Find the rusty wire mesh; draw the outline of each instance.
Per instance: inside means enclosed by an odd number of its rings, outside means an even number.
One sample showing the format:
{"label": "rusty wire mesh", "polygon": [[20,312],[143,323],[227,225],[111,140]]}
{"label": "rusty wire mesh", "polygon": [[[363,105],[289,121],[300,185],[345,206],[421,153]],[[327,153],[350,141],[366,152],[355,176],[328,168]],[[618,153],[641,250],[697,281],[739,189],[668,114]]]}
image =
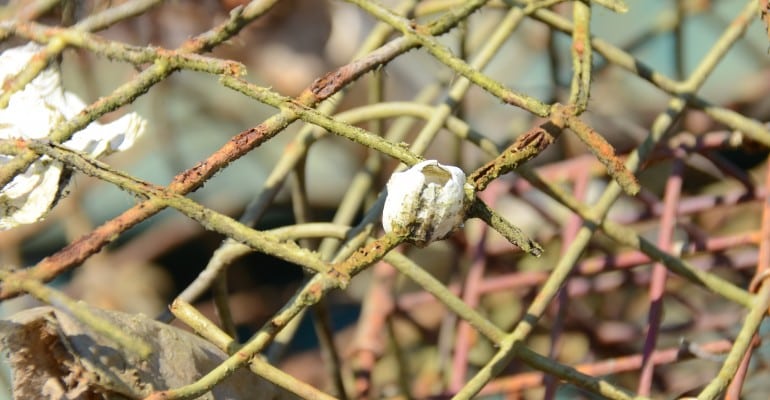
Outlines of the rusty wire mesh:
{"label": "rusty wire mesh", "polygon": [[[241,64],[251,47],[264,46],[271,37],[243,35],[255,26],[265,31],[283,29],[269,22],[276,0],[201,2],[222,15],[219,23],[204,10],[194,17],[209,27],[164,49],[152,34],[142,35],[144,24],[163,24],[157,13],[179,13],[178,4],[133,0],[115,4],[83,3],[80,17],[58,1],[10,2],[0,30],[5,41],[35,41],[45,46],[23,71],[3,83],[2,104],[51,63],[73,64],[74,75],[102,74],[89,57],[103,57],[135,68],[76,117],[53,126],[50,140],[2,140],[0,150],[15,157],[0,168],[0,183],[5,184],[42,154],[131,194],[135,200],[95,228],[84,222],[77,202],[87,185],[74,185],[67,210],[38,225],[2,233],[1,297],[8,299],[27,293],[58,307],[79,307],[43,285],[84,263],[126,264],[133,259],[147,261],[198,231],[160,223],[137,233],[133,227],[170,208],[226,240],[193,271],[200,276],[176,296],[171,311],[232,356],[194,383],[147,393],[151,399],[194,398],[220,384],[235,369],[249,365],[254,372],[300,396],[313,398],[432,397],[518,396],[541,398],[600,396],[614,399],[696,395],[700,398],[767,398],[767,356],[762,352],[760,327],[770,303],[770,285],[765,285],[770,251],[770,211],[767,204],[768,90],[766,1],[669,1],[650,8],[648,2],[594,1],[432,1],[315,3],[347,13],[329,23],[366,22],[357,52],[344,61],[325,60],[329,71],[297,86],[286,69],[271,77]],[[175,175],[167,185],[155,184],[56,144],[112,111],[170,90],[164,83],[179,72],[201,74],[210,84],[188,92],[203,97],[215,91],[242,93],[233,107],[253,108],[259,117],[240,116],[248,130],[221,123],[226,138],[191,167],[177,154]],[[419,250],[397,234],[382,234],[379,223],[384,184],[399,162],[411,166],[424,157],[463,167],[477,192],[465,227],[443,242]],[[308,278],[238,349],[195,321],[187,304],[212,290],[221,328],[231,336],[236,330],[226,279],[228,265],[254,251],[303,267]],[[287,135],[260,188],[241,176],[235,185],[255,194],[238,219],[230,217],[242,204],[201,200],[191,195],[205,184],[208,191],[241,158]],[[320,203],[308,186],[315,184],[308,155],[326,142],[355,155],[356,166],[343,175],[348,189],[325,205],[333,211],[326,221],[311,212]],[[280,366],[280,345],[292,339],[295,323],[312,309],[324,352],[323,378],[296,369],[297,379],[268,365],[257,354]],[[70,243],[25,266],[21,246],[51,226],[61,220],[70,232]],[[343,344],[328,325],[329,301],[360,303],[360,316]],[[275,229],[254,229],[280,200],[283,183],[291,187],[292,220]],[[322,18],[311,13],[287,35],[300,37]],[[335,166],[339,154],[326,148],[314,156],[323,164]],[[149,127],[159,145],[168,144],[164,124]],[[656,58],[644,47],[664,39],[668,47]],[[312,3],[297,1],[278,13],[291,14]],[[132,42],[113,39],[121,26],[132,32]],[[96,255],[110,243],[131,237],[125,246]],[[712,36],[686,29],[697,24],[710,24]],[[213,189],[220,198],[228,198],[230,181]],[[717,69],[736,57],[739,69]],[[76,48],[79,59],[59,58]],[[270,116],[258,103],[278,109]],[[176,134],[193,137],[196,127]],[[177,153],[170,145],[161,153]]]}

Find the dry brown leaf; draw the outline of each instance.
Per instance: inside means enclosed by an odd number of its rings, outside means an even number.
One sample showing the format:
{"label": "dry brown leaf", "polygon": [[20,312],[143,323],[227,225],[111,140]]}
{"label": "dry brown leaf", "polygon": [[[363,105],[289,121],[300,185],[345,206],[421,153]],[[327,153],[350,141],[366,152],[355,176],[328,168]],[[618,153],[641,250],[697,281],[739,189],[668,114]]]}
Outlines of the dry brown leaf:
{"label": "dry brown leaf", "polygon": [[[6,320],[0,321],[0,334],[4,349],[8,352],[13,374],[13,398],[22,399],[129,399],[143,398],[153,391],[177,387],[192,383],[226,359],[226,354],[210,343],[195,335],[150,319],[142,315],[133,315],[91,308],[91,312],[108,321],[116,328],[150,344],[153,350],[149,359],[142,360],[98,335],[63,311],[50,307],[40,307],[21,312]],[[282,399],[295,397],[242,368],[200,399]]]}

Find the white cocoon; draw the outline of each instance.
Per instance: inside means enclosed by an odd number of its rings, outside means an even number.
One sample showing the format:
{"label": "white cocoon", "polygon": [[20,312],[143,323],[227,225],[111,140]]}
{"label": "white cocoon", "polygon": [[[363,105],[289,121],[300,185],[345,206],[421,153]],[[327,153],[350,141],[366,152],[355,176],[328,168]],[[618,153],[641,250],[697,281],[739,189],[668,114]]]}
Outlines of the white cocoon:
{"label": "white cocoon", "polygon": [[466,210],[465,193],[466,178],[463,171],[456,167],[443,165],[434,160],[427,160],[417,164],[403,172],[394,173],[387,184],[387,195],[383,211],[382,221],[385,232],[402,232],[407,234],[407,239],[419,246],[423,246],[433,241],[446,238],[457,228],[463,225]]}

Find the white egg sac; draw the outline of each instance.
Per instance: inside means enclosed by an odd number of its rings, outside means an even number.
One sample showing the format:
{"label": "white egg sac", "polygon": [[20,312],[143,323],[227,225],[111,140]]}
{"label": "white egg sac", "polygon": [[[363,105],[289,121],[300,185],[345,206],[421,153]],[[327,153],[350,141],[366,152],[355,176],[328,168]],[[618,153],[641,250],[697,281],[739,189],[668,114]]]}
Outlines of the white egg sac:
{"label": "white egg sac", "polygon": [[[434,160],[427,160],[417,164],[403,172],[394,173],[387,184],[387,195],[383,211],[382,221],[385,232],[405,233],[408,241],[422,247],[433,241],[446,238],[457,228],[462,226],[467,208],[466,197],[466,177],[462,170],[456,167],[443,165]],[[467,189],[472,190],[468,184]]]}

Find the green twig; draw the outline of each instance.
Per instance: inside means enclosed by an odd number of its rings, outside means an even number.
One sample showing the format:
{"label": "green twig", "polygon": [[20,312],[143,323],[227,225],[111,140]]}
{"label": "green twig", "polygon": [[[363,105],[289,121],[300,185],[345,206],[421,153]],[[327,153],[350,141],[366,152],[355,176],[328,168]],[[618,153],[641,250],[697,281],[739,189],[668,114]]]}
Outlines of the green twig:
{"label": "green twig", "polygon": [[401,32],[408,38],[418,43],[431,53],[436,59],[448,66],[454,71],[460,74],[505,102],[529,111],[541,117],[547,117],[550,112],[550,107],[534,98],[511,90],[500,83],[481,73],[463,60],[452,55],[451,51],[429,34],[431,24],[424,26],[416,26],[410,21],[393,13],[376,2],[361,0],[346,0],[361,8],[371,15],[389,24]]}
{"label": "green twig", "polygon": [[617,242],[637,249],[665,265],[670,271],[712,291],[732,301],[745,307],[750,307],[754,301],[754,296],[718,276],[696,268],[687,262],[661,250],[652,243],[631,229],[611,221],[603,221],[601,228],[608,236]]}
{"label": "green twig", "polygon": [[325,272],[314,275],[304,287],[267,323],[242,347],[226,360],[196,382],[179,388],[156,392],[145,400],[158,400],[183,399],[194,398],[203,394],[227,377],[254,357],[258,352],[262,351],[274,336],[303,310],[317,303],[330,290],[347,286],[351,278],[371,264],[385,256],[389,251],[402,242],[404,238],[394,235],[386,235],[381,238],[358,250],[346,260],[334,264]]}
{"label": "green twig", "polygon": [[[678,94],[679,87],[678,82],[655,70],[651,67],[622,49],[600,38],[591,37],[591,48],[604,57],[614,65],[616,65],[652,83],[660,89],[672,94]],[[574,25],[572,22],[556,13],[546,9],[539,9],[532,13],[533,18],[542,22],[557,31],[572,35],[575,29]],[[510,1],[521,5],[522,8],[528,4],[522,0]]]}
{"label": "green twig", "polygon": [[[189,326],[198,334],[228,354],[233,354],[239,347],[232,337],[220,329],[192,306],[184,301],[176,300],[170,307],[176,317]],[[260,356],[255,356],[249,362],[249,367],[252,372],[274,384],[304,399],[334,400],[334,398],[304,382],[297,379],[264,361]]]}
{"label": "green twig", "polygon": [[[635,396],[628,391],[612,384],[606,379],[599,377],[593,377],[582,373],[576,369],[554,362],[550,359],[539,354],[527,347],[521,342],[514,342],[512,349],[520,359],[531,367],[560,378],[565,381],[608,399],[619,400],[642,400],[646,398]],[[458,395],[456,399],[463,398]]]}
{"label": "green twig", "polygon": [[732,47],[745,33],[748,27],[752,22],[758,12],[758,2],[754,0],[748,0],[738,16],[728,25],[723,33],[715,43],[711,46],[709,50],[690,75],[687,80],[681,83],[680,93],[687,94],[695,93],[699,89]]}
{"label": "green twig", "polygon": [[[471,81],[465,77],[461,77],[453,83],[446,96],[440,104],[436,106],[433,112],[427,120],[425,125],[412,143],[411,150],[418,154],[423,154],[438,132],[446,123],[452,113],[461,102],[471,86]],[[490,25],[493,30],[483,35],[487,40],[469,64],[470,68],[477,70],[483,70],[490,62],[523,19],[524,13],[518,9],[511,9],[498,24]]]}
{"label": "green twig", "polygon": [[617,242],[641,251],[651,258],[664,264],[670,271],[687,279],[745,307],[749,307],[753,302],[753,296],[744,290],[711,273],[696,268],[688,262],[663,251],[640,235],[632,229],[608,220],[603,220],[594,216],[593,212],[568,193],[557,186],[542,179],[531,170],[526,169],[521,172],[522,176],[539,189],[580,216],[592,229],[599,227],[611,238]]}
{"label": "green twig", "polygon": [[527,236],[522,230],[505,219],[478,198],[476,198],[471,205],[469,212],[469,216],[479,218],[489,225],[514,245],[518,246],[521,250],[539,258],[543,251],[542,246]]}
{"label": "green twig", "polygon": [[12,287],[16,290],[25,292],[37,299],[69,314],[95,332],[114,342],[121,347],[143,359],[147,359],[152,354],[152,346],[140,338],[132,337],[129,333],[119,329],[108,321],[92,313],[85,305],[52,288],[46,286],[37,280],[24,275],[24,270],[17,273],[5,270],[0,270],[0,281],[6,286]]}
{"label": "green twig", "polygon": [[[701,109],[717,121],[742,132],[756,141],[770,147],[770,130],[759,122],[728,109],[711,105],[706,101],[695,95],[696,91],[726,52],[739,37],[744,34],[747,27],[756,12],[756,1],[750,0],[742,11],[717,42],[718,46],[712,49],[699,65],[697,78],[691,78],[684,83],[676,81],[658,72],[645,63],[619,48],[600,38],[591,38],[592,48],[613,64],[633,73],[650,82],[660,89],[670,94],[683,96],[689,104]],[[532,14],[534,18],[539,20],[557,30],[570,34],[574,31],[574,26],[570,21],[548,10],[538,9]]]}
{"label": "green twig", "polygon": [[684,96],[688,104],[701,110],[716,121],[744,134],[753,140],[767,147],[770,147],[770,128],[765,124],[755,119],[747,117],[727,108],[715,106],[706,101],[693,96]]}
{"label": "green twig", "polygon": [[214,284],[211,286],[214,302],[215,309],[223,329],[226,333],[232,337],[236,337],[236,327],[230,306],[228,285],[227,280],[227,270],[223,268],[216,277]]}
{"label": "green twig", "polygon": [[391,252],[385,256],[384,260],[393,266],[402,274],[417,283],[428,292],[432,294],[440,301],[456,314],[493,342],[498,344],[504,337],[504,332],[448,290],[446,286],[421,267],[400,252]]}
{"label": "green twig", "polygon": [[73,26],[84,31],[89,31],[93,32],[105,29],[117,23],[142,14],[162,2],[159,0],[133,0],[112,6],[96,14],[90,16],[82,20]]}
{"label": "green twig", "polygon": [[72,28],[52,27],[33,22],[19,22],[5,26],[15,35],[44,44],[61,41],[64,45],[86,49],[96,54],[104,56],[111,60],[124,61],[139,67],[154,63],[158,60],[163,60],[173,69],[183,69],[218,74],[240,76],[245,75],[246,67],[239,62],[172,50],[149,46],[143,47],[133,46],[120,42],[106,39],[95,34]]}
{"label": "green twig", "polygon": [[[73,118],[56,126],[48,135],[49,139],[55,142],[62,142],[68,139],[75,133],[105,114],[130,103],[175,71],[165,62],[158,60],[150,67],[143,71],[130,81],[120,86],[109,95],[101,98],[84,109]],[[184,53],[199,53],[210,49],[228,39],[249,23],[267,12],[277,0],[254,0],[244,9],[231,13],[230,19],[212,29],[185,42],[177,51]],[[58,56],[65,46],[63,40],[57,39],[50,42],[42,54],[32,58],[29,65],[17,76],[8,81],[0,98],[0,108],[4,108],[15,90],[19,90],[35,77],[48,63],[53,57]],[[108,26],[119,18],[124,18],[144,9],[138,5],[153,6],[157,1],[138,0],[105,10],[103,14],[99,14],[84,20],[76,26],[84,30],[93,30]],[[31,152],[23,152],[0,167],[0,187],[4,187],[9,182],[18,174],[26,169],[37,157]]]}
{"label": "green twig", "polygon": [[364,129],[341,122],[320,112],[297,103],[290,98],[282,96],[266,88],[251,84],[238,78],[223,76],[220,81],[226,86],[264,103],[288,112],[305,121],[321,127],[333,133],[395,158],[409,165],[413,165],[422,159],[397,144],[388,141]]}
{"label": "green twig", "polygon": [[591,8],[589,2],[578,0],[572,2],[573,10],[573,19],[575,22],[575,27],[572,34],[572,44],[571,49],[572,57],[573,73],[569,103],[575,107],[574,115],[578,116],[586,110],[590,93],[590,86],[592,75],[592,51],[590,37]]}
{"label": "green twig", "polygon": [[[409,258],[398,252],[390,252],[385,257],[385,261],[394,266],[398,271],[417,283],[428,292],[432,294],[452,311],[496,345],[503,343],[506,339],[506,334],[478,312],[449,291],[446,286]],[[593,377],[582,373],[575,369],[558,363],[534,352],[519,342],[517,342],[509,349],[529,365],[552,374],[566,381],[582,387],[611,399],[627,399],[632,398],[622,389],[618,388],[602,379]]]}
{"label": "green twig", "polygon": [[208,391],[221,381],[230,375],[238,368],[244,365],[263,349],[276,333],[281,329],[302,310],[306,307],[316,302],[321,294],[330,289],[331,280],[325,279],[323,274],[318,274],[299,291],[285,307],[281,310],[243,346],[227,359],[211,371],[192,384],[173,389],[154,393],[146,398],[146,400],[155,400],[186,399],[198,397]]}
{"label": "green twig", "polygon": [[[383,119],[400,117],[415,117],[428,121],[437,109],[418,101],[413,102],[386,102],[352,108],[335,115],[335,119],[354,125],[364,121],[375,119]],[[471,127],[463,120],[450,114],[446,119],[443,128],[454,134],[457,138],[475,145],[488,154],[494,156],[499,154],[500,150],[496,143],[480,132]],[[391,142],[398,143],[406,136],[403,127],[395,130],[398,134],[394,133],[385,135],[386,139]],[[403,119],[410,125],[414,123],[407,118]],[[399,127],[403,124],[394,124],[395,127]]]}
{"label": "green twig", "polygon": [[[233,239],[247,244],[256,250],[297,264],[314,271],[319,272],[326,270],[325,263],[319,260],[316,255],[292,243],[283,242],[268,233],[253,230],[229,217],[204,207],[192,200],[163,188],[144,182],[112,169],[106,164],[52,142],[46,143],[32,140],[25,142],[27,149],[44,154],[84,173],[115,185],[139,197],[155,201],[178,210],[187,216],[199,222],[205,227],[223,234]],[[18,150],[18,141],[0,140],[0,153],[8,154]]]}
{"label": "green twig", "polygon": [[192,329],[197,334],[212,343],[219,348],[229,354],[237,350],[238,344],[235,340],[189,303],[179,299],[175,299],[172,303],[169,308],[173,315]]}
{"label": "green twig", "polygon": [[[342,376],[343,370],[339,355],[338,349],[333,337],[333,330],[331,326],[331,319],[326,301],[322,298],[311,308],[313,317],[313,325],[320,344],[321,350],[326,362],[324,364],[329,375],[335,387],[338,397],[344,400],[348,398]],[[313,219],[307,193],[306,168],[307,157],[302,157],[298,161],[291,176],[291,198],[294,215],[295,223],[302,224],[310,223]],[[311,242],[306,239],[299,242],[303,248],[312,248]]]}
{"label": "green twig", "polygon": [[715,378],[701,391],[697,398],[700,400],[709,400],[718,399],[726,389],[734,377],[739,366],[746,353],[750,350],[754,336],[757,332],[761,323],[764,321],[770,304],[770,284],[765,280],[750,307],[750,310],[743,323],[730,351],[719,372]]}
{"label": "green twig", "polygon": [[320,348],[324,362],[324,366],[334,386],[338,398],[342,400],[348,399],[343,377],[344,370],[338,347],[334,340],[334,332],[329,307],[325,299],[322,299],[312,307],[313,315],[313,325],[320,344]]}

